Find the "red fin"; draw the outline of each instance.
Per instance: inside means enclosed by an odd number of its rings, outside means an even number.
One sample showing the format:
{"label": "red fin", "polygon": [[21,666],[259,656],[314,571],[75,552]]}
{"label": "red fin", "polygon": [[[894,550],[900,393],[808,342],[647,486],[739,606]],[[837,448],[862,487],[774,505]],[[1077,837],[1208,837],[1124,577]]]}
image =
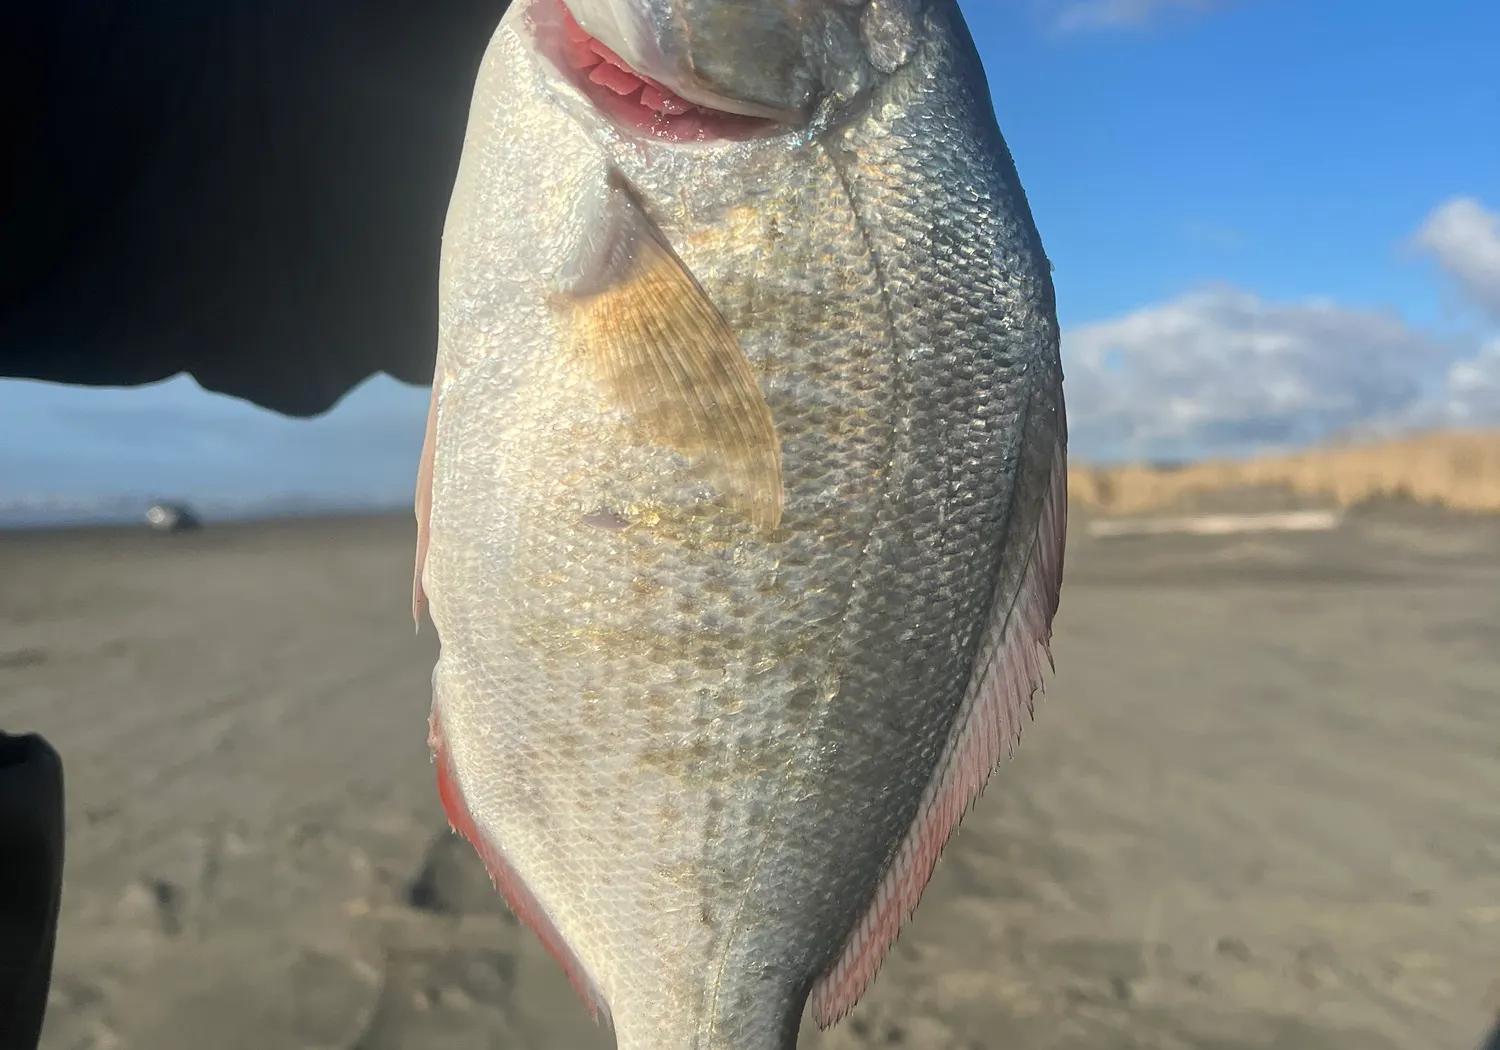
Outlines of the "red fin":
{"label": "red fin", "polygon": [[434,372],[429,411],[419,465],[414,504],[417,527],[417,537],[412,595],[412,613],[414,622],[419,630],[422,617],[428,608],[423,583],[423,575],[429,541],[432,477],[434,463],[439,390],[439,374]]}
{"label": "red fin", "polygon": [[811,995],[815,1019],[821,1028],[827,1028],[850,1012],[872,980],[903,925],[916,908],[946,844],[1001,759],[1011,752],[1020,738],[1022,711],[1033,712],[1033,695],[1042,682],[1042,654],[1051,664],[1049,641],[1060,594],[1067,511],[1065,438],[1059,437],[1033,547],[1013,605],[993,610],[961,709],[937,769],[922,798],[915,821],[838,961],[818,980]]}
{"label": "red fin", "polygon": [[451,767],[439,717],[434,708],[429,721],[429,745],[436,763],[439,796],[451,827],[474,847],[484,864],[494,884],[518,919],[535,934],[543,946],[562,968],[596,1022],[603,1016],[606,1023],[610,1022],[609,1010],[579,960],[567,946],[557,929],[540,904],[496,847],[478,829],[469,811],[460,786]]}

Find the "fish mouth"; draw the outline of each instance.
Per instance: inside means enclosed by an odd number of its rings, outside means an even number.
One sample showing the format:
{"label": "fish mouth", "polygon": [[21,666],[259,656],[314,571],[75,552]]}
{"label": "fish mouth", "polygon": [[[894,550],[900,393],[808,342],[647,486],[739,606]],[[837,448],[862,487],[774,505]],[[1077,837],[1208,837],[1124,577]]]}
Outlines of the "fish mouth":
{"label": "fish mouth", "polygon": [[800,111],[784,112],[713,97],[692,85],[671,86],[636,69],[615,51],[583,27],[563,0],[536,0],[529,14],[539,51],[607,117],[628,130],[670,142],[705,142],[766,137],[793,126],[801,117]]}

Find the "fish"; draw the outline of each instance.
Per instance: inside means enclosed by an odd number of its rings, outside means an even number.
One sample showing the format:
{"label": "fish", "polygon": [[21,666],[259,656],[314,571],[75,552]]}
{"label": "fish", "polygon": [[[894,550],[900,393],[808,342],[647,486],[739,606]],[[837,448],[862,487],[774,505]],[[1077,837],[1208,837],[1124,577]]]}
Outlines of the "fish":
{"label": "fish", "polygon": [[1066,524],[1066,419],[1052,271],[998,122],[977,51],[954,0],[513,0],[482,61],[441,243],[436,370],[418,478],[413,614],[437,629],[429,739],[448,821],[473,844],[511,908],[557,959],[596,1018],[612,1024],[619,1050],[789,1050],[807,1013],[826,1028],[854,1008],[922,894],[947,841],[1022,732],[1043,681],[1062,578]]}

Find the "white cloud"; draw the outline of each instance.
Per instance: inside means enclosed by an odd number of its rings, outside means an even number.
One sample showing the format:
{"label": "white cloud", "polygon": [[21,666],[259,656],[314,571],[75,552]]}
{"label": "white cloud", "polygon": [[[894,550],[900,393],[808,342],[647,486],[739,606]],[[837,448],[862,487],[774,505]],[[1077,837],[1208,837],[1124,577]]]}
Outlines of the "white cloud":
{"label": "white cloud", "polygon": [[1447,201],[1432,212],[1414,238],[1416,245],[1435,259],[1440,267],[1456,282],[1465,296],[1495,320],[1500,321],[1500,214],[1488,210],[1473,198],[1461,197]]}
{"label": "white cloud", "polygon": [[1437,416],[1442,422],[1459,426],[1492,426],[1500,423],[1500,336],[1484,345],[1474,357],[1454,363],[1448,371]]}
{"label": "white cloud", "polygon": [[1405,417],[1443,391],[1444,378],[1479,389],[1482,382],[1454,364],[1457,346],[1412,328],[1394,313],[1348,309],[1326,301],[1279,305],[1229,287],[1205,289],[1113,320],[1069,330],[1063,340],[1071,432],[1082,456],[1093,458],[1183,458],[1208,454],[1235,454],[1268,447],[1301,445],[1343,431]]}
{"label": "white cloud", "polygon": [[1138,25],[1161,13],[1174,10],[1206,10],[1227,6],[1228,0],[1066,0],[1060,3],[1054,2],[1049,5],[1056,11],[1055,23],[1060,30],[1083,30]]}

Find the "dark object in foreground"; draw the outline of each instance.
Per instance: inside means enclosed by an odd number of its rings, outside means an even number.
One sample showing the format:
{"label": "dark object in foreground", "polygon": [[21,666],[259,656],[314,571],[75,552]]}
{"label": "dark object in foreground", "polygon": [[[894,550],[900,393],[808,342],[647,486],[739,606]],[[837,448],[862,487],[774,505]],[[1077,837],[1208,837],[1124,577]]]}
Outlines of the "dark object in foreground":
{"label": "dark object in foreground", "polygon": [[186,505],[166,502],[159,502],[151,506],[146,513],[147,524],[155,531],[166,532],[178,532],[195,530],[201,528],[201,521]]}
{"label": "dark object in foreground", "polygon": [[0,731],[0,1050],[31,1050],[39,1039],[49,988],[61,892],[64,840],[63,773],[59,756],[44,739],[36,735],[11,736]]}
{"label": "dark object in foreground", "polygon": [[[0,376],[89,385],[137,385],[189,371],[203,386],[288,415],[317,415],[375,371],[418,384],[431,379],[441,233],[479,60],[509,0],[323,0],[234,0],[195,6],[168,0],[32,0],[0,6],[0,120],[11,160],[0,166]],[[63,860],[62,768],[57,754],[39,736],[0,736],[0,1050],[32,1050],[38,1041],[51,973]]]}
{"label": "dark object in foreground", "polygon": [[380,370],[413,384],[430,382],[434,356],[440,240],[478,65],[509,0],[320,0],[239,0],[187,5],[171,0],[25,0],[0,7],[0,118],[10,159],[0,167],[0,376],[94,385],[136,385],[190,371],[203,386],[291,415],[320,414],[363,379]]}

